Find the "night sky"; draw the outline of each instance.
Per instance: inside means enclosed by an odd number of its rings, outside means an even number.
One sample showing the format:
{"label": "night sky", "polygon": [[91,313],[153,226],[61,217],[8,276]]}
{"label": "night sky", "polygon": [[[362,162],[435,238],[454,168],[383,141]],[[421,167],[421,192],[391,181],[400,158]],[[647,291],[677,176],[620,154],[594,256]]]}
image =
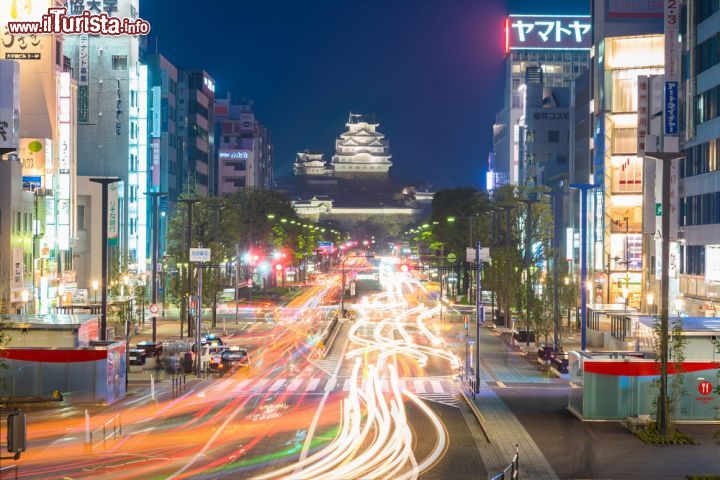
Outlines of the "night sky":
{"label": "night sky", "polygon": [[[394,177],[413,182],[431,182],[434,189],[483,184],[487,156],[492,147],[491,128],[496,113],[502,106],[503,80],[503,17],[508,13],[588,13],[586,0],[258,0],[251,1],[141,0],[141,16],[150,21],[161,52],[178,66],[205,69],[215,78],[220,97],[230,90],[234,99],[254,99],[257,118],[271,129],[275,148],[275,176],[289,175],[296,152],[307,148],[325,151],[328,159],[333,155],[335,138],[343,129],[349,112],[375,113],[391,143]],[[147,44],[155,47],[154,36]]]}

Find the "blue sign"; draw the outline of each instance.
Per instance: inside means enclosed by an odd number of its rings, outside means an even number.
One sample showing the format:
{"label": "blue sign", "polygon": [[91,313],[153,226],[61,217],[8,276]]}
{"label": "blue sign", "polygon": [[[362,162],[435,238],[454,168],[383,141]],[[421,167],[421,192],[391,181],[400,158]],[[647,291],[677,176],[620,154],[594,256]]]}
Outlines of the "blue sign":
{"label": "blue sign", "polygon": [[678,82],[665,82],[665,110],[664,115],[665,123],[665,127],[664,131],[665,135],[677,135],[679,130],[678,125],[678,115],[679,111],[678,100]]}
{"label": "blue sign", "polygon": [[42,188],[42,176],[23,176],[23,189],[28,190],[34,191],[36,189]]}

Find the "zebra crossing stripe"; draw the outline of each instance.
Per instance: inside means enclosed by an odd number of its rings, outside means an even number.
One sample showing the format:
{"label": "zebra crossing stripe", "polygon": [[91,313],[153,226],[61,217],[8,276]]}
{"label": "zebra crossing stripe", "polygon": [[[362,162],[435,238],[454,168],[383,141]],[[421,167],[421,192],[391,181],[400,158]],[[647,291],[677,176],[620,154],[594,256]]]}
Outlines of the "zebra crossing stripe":
{"label": "zebra crossing stripe", "polygon": [[314,391],[317,387],[319,384],[321,379],[319,378],[313,378],[308,384],[305,389],[306,392]]}
{"label": "zebra crossing stripe", "polygon": [[413,383],[415,392],[418,393],[426,393],[425,387],[423,381],[419,380],[414,380]]}
{"label": "zebra crossing stripe", "polygon": [[243,391],[244,387],[248,385],[251,381],[251,379],[246,379],[237,383],[235,387],[233,389],[231,393],[240,393]]}
{"label": "zebra crossing stripe", "polygon": [[442,385],[440,381],[435,380],[431,380],[433,381],[430,381],[431,387],[434,393],[444,393],[444,390]]}
{"label": "zebra crossing stripe", "polygon": [[269,389],[269,391],[274,392],[279,390],[282,386],[282,385],[286,383],[287,379],[279,379],[273,383]]}
{"label": "zebra crossing stripe", "polygon": [[304,380],[302,379],[296,379],[291,382],[290,382],[286,388],[286,391],[293,392],[297,391]]}
{"label": "zebra crossing stripe", "polygon": [[269,381],[268,379],[261,379],[252,387],[252,391],[258,391],[262,389]]}

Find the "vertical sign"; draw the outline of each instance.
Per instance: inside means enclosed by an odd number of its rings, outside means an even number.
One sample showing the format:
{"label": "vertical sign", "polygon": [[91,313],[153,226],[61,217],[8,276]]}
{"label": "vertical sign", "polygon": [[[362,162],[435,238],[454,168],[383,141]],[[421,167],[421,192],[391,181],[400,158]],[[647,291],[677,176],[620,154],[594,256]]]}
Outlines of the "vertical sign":
{"label": "vertical sign", "polygon": [[58,123],[58,168],[57,203],[57,242],[59,250],[66,251],[70,249],[71,201],[72,196],[71,177],[72,152],[71,139],[71,80],[69,72],[63,72],[59,74]]}
{"label": "vertical sign", "polygon": [[152,185],[156,187],[160,187],[160,153],[161,147],[159,138],[152,138]]}
{"label": "vertical sign", "polygon": [[649,126],[649,76],[638,76],[638,108],[637,135],[637,155],[641,157],[644,156],[646,146],[645,144]]}
{"label": "vertical sign", "polygon": [[85,34],[79,35],[78,62],[79,69],[78,80],[78,97],[77,101],[78,119],[79,123],[89,123],[89,69],[89,35]]}
{"label": "vertical sign", "polygon": [[681,0],[664,0],[664,23],[665,45],[665,92],[664,131],[665,135],[678,135],[678,85],[680,78],[680,52],[679,29],[680,6]]}
{"label": "vertical sign", "polygon": [[705,283],[715,285],[720,284],[720,245],[707,245],[705,248]]}
{"label": "vertical sign", "polygon": [[118,188],[118,183],[113,183],[108,186],[108,241],[110,245],[116,245],[118,240],[119,203]]}
{"label": "vertical sign", "polygon": [[679,188],[678,159],[671,160],[670,173],[670,242],[677,242],[678,238],[679,222]]}
{"label": "vertical sign", "polygon": [[152,87],[152,121],[151,134],[152,138],[161,138],[161,131],[162,123],[161,119],[162,107],[162,103],[161,86]]}
{"label": "vertical sign", "polygon": [[15,247],[13,250],[13,270],[13,288],[23,288],[23,274],[24,252],[22,247]]}

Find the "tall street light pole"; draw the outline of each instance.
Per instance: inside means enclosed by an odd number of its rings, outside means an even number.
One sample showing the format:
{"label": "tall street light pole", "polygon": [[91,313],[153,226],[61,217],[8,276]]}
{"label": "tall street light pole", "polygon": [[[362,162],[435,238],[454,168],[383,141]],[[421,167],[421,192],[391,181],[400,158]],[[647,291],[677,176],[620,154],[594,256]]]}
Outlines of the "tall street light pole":
{"label": "tall street light pole", "polygon": [[582,184],[576,183],[569,186],[580,191],[581,195],[581,251],[580,255],[581,259],[581,283],[580,287],[581,299],[581,351],[587,350],[587,250],[588,236],[587,229],[588,203],[587,199],[589,190],[599,188],[600,184]]}
{"label": "tall street light pole", "polygon": [[[151,300],[153,305],[157,305],[157,293],[158,289],[157,280],[157,269],[159,238],[160,234],[159,219],[159,198],[162,197],[168,196],[168,192],[146,192],[145,195],[151,197],[152,201],[153,221],[152,244],[152,285]],[[153,313],[152,324],[152,340],[153,344],[157,343],[157,317]]]}
{"label": "tall street light pole", "polygon": [[121,178],[113,177],[105,177],[103,178],[90,178],[91,182],[100,184],[102,189],[101,234],[101,279],[102,283],[101,298],[101,314],[100,337],[100,341],[107,341],[107,308],[109,275],[108,268],[108,212],[109,194],[108,196],[109,185],[119,182]]}
{"label": "tall street light pole", "polygon": [[484,304],[482,299],[481,272],[481,243],[479,240],[476,244],[475,252],[476,270],[476,334],[475,365],[475,386],[474,393],[479,395],[480,387],[480,331],[481,325],[485,323],[484,312]]}
{"label": "tall street light pole", "polygon": [[661,306],[660,359],[661,363],[660,374],[660,393],[658,401],[658,428],[662,436],[666,436],[669,428],[668,370],[669,318],[669,262],[671,199],[671,184],[672,164],[685,156],[681,154],[672,152],[655,152],[644,154],[648,158],[661,161],[663,167],[662,172],[662,227],[661,294]]}
{"label": "tall street light pole", "polygon": [[[185,251],[188,258],[186,276],[186,286],[184,298],[186,298],[185,302],[187,306],[187,332],[188,338],[191,338],[193,327],[193,319],[189,307],[190,303],[189,301],[191,294],[191,278],[192,266],[189,260],[189,251],[192,247],[193,213],[193,206],[201,200],[197,198],[185,198],[178,201],[187,205],[188,212],[187,231],[187,243]],[[181,319],[181,338],[182,336],[182,324],[185,319]]]}
{"label": "tall street light pole", "polygon": [[537,199],[531,199],[529,198],[520,200],[520,202],[526,205],[525,236],[525,254],[526,276],[526,347],[529,347],[531,315],[531,304],[530,302],[532,293],[531,270],[532,257],[531,252],[531,235],[532,213],[532,205],[539,202]]}

